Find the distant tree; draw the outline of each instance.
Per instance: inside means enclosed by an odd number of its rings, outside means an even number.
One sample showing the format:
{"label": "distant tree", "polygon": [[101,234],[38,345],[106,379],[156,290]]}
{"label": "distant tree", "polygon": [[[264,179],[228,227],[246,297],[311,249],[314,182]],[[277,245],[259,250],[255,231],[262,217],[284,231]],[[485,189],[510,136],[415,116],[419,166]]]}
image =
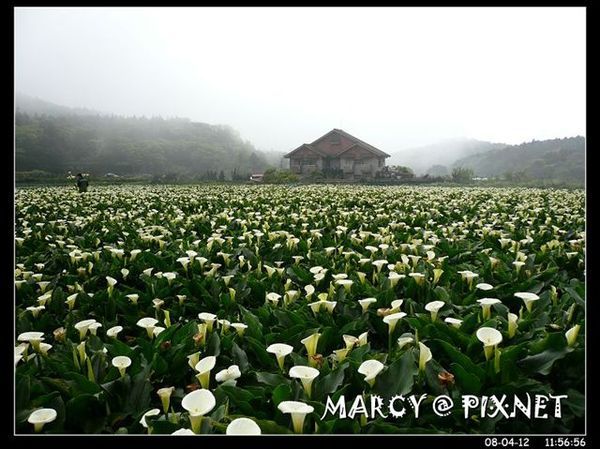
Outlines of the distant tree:
{"label": "distant tree", "polygon": [[139,174],[162,175],[168,173],[174,173],[183,178],[218,180],[220,169],[229,174],[235,167],[238,174],[251,172],[260,173],[269,166],[264,153],[257,150],[248,142],[242,140],[237,132],[230,127],[209,125],[182,119],[172,119],[91,115],[34,115],[18,112],[15,116],[15,141],[16,171],[42,170],[57,174],[74,167],[103,176],[106,172],[116,172],[124,175]]}
{"label": "distant tree", "polygon": [[266,183],[280,184],[298,182],[298,176],[289,170],[279,170],[272,168],[265,170],[263,180]]}
{"label": "distant tree", "polygon": [[403,178],[409,178],[414,177],[414,173],[412,169],[410,167],[406,166],[392,166],[392,171],[396,173],[398,175]]}
{"label": "distant tree", "polygon": [[225,179],[225,175],[223,170],[221,170],[219,174],[218,180],[220,181],[224,181]]}
{"label": "distant tree", "polygon": [[472,182],[472,178],[474,177],[474,173],[473,169],[464,167],[455,167],[452,172],[452,181],[460,183],[468,183]]}
{"label": "distant tree", "polygon": [[444,165],[436,164],[429,168],[425,173],[431,175],[429,176],[437,177],[448,176],[448,168]]}

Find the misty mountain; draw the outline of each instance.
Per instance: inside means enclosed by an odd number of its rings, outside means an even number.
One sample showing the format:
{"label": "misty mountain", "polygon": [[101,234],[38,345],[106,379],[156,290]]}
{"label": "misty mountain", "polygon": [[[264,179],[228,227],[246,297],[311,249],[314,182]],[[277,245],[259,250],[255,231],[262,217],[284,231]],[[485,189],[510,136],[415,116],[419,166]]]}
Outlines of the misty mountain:
{"label": "misty mountain", "polygon": [[387,162],[388,165],[400,165],[409,167],[418,175],[422,175],[428,173],[432,175],[444,176],[444,169],[451,171],[450,167],[457,160],[473,154],[483,153],[497,149],[504,148],[506,144],[490,142],[464,138],[456,138],[425,146],[405,150],[392,153],[391,157]]}
{"label": "misty mountain", "polygon": [[73,108],[60,105],[21,93],[16,92],[15,101],[16,112],[32,115],[46,115],[59,116],[82,115],[108,115],[95,110],[84,108]]}
{"label": "misty mountain", "polygon": [[549,179],[567,182],[583,183],[585,178],[585,138],[581,136],[575,137],[529,142],[518,145],[506,146],[502,149],[471,155],[455,161],[453,167],[464,167],[473,169],[476,175],[487,177],[504,177],[510,179]]}
{"label": "misty mountain", "polygon": [[269,162],[275,155],[267,156],[241,137],[238,132],[229,126],[193,122],[188,119],[177,118],[173,119],[111,116],[94,114],[79,114],[76,109],[67,108],[35,99],[16,104],[17,110],[15,117],[16,149],[16,171],[41,170],[58,174],[83,171],[99,176],[109,172],[125,175],[174,175],[196,179],[214,177],[223,170],[227,177],[236,175],[246,180],[249,173],[262,171],[273,164]]}

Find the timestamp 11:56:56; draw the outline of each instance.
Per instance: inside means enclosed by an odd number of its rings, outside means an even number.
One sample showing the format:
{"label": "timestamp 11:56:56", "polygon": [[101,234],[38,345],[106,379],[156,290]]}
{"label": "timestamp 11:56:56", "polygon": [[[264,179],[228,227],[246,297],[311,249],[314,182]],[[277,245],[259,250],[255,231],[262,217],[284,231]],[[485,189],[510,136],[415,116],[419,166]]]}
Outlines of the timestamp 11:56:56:
{"label": "timestamp 11:56:56", "polygon": [[516,448],[521,447],[525,448],[534,447],[544,447],[548,448],[555,447],[571,447],[575,448],[580,447],[586,447],[586,439],[583,437],[521,437],[488,437],[484,439],[484,447],[514,447]]}

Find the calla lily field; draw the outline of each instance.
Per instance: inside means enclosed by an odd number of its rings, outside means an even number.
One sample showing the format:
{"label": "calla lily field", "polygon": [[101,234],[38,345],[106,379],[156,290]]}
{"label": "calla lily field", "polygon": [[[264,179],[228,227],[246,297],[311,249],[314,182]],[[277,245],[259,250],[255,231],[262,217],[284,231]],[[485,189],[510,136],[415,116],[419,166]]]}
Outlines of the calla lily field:
{"label": "calla lily field", "polygon": [[[581,190],[509,188],[435,187],[212,185],[182,185],[99,186],[82,195],[67,187],[19,188],[15,194],[15,428],[17,433],[183,435],[214,434],[237,435],[279,434],[572,433],[584,431],[585,403],[585,193]],[[506,401],[561,397],[558,405],[550,402],[545,414],[514,407],[519,416],[484,412],[485,405],[464,411],[464,398],[505,397]],[[444,413],[435,412],[440,395],[452,404]],[[386,405],[380,413],[365,412],[374,403]],[[334,403],[345,413],[330,413]],[[408,397],[420,402],[411,410]]]}

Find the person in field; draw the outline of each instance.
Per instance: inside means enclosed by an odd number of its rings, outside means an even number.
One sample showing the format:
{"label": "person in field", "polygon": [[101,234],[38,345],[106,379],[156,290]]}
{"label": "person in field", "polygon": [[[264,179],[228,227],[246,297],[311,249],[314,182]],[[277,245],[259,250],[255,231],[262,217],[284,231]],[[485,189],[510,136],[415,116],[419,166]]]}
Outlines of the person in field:
{"label": "person in field", "polygon": [[88,185],[89,183],[87,179],[80,173],[79,172],[76,176],[77,189],[78,188],[80,193],[88,192],[87,191]]}

